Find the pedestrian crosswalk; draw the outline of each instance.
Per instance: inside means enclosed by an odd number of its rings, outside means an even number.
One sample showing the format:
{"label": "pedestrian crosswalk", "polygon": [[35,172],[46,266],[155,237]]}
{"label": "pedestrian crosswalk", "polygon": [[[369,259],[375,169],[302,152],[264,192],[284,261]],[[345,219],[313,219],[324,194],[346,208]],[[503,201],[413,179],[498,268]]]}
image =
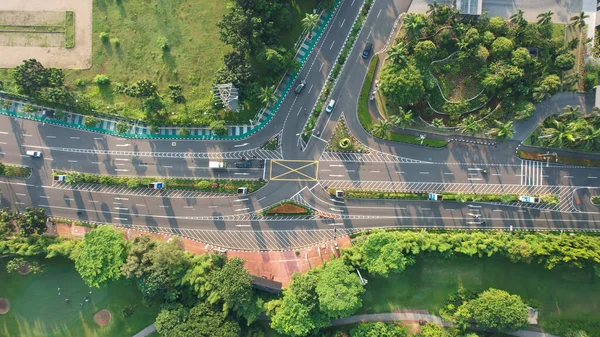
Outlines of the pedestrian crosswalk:
{"label": "pedestrian crosswalk", "polygon": [[521,185],[532,186],[539,186],[543,185],[543,178],[545,177],[543,174],[543,167],[544,163],[542,162],[527,160],[522,160],[521,163],[520,178],[521,176]]}

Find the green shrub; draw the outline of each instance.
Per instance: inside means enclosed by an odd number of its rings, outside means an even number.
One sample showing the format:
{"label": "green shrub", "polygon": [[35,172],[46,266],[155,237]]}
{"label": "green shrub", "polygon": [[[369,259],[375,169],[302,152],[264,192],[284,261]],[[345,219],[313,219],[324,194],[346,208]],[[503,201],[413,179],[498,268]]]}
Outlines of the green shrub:
{"label": "green shrub", "polygon": [[102,43],[105,43],[109,41],[109,34],[106,32],[101,32],[99,36],[100,39]]}
{"label": "green shrub", "polygon": [[131,126],[127,123],[122,121],[116,122],[115,129],[118,134],[122,134],[128,131],[130,127]]}
{"label": "green shrub", "polygon": [[96,85],[101,86],[110,84],[110,80],[109,77],[103,74],[99,74],[94,77],[93,81]]}
{"label": "green shrub", "polygon": [[113,38],[110,40],[112,44],[116,47],[120,47],[120,40],[117,38]]}
{"label": "green shrub", "polygon": [[86,116],[85,116],[83,121],[85,126],[89,128],[95,127],[99,122],[100,120],[97,118],[93,116],[88,116],[90,115]]}
{"label": "green shrub", "polygon": [[158,47],[164,51],[168,51],[170,47],[168,43],[168,40],[164,37],[160,37],[157,39],[157,43]]}
{"label": "green shrub", "polygon": [[186,137],[190,136],[190,130],[186,128],[180,128],[178,132],[178,135],[181,137]]}

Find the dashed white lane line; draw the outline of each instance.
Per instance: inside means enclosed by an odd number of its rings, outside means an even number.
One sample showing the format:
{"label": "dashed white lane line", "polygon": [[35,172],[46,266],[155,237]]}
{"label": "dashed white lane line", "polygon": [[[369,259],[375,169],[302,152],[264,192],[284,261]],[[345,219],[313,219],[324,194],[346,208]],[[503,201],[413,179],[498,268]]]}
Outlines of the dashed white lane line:
{"label": "dashed white lane line", "polygon": [[430,208],[421,208],[421,210],[426,211],[430,210]]}
{"label": "dashed white lane line", "polygon": [[118,200],[123,200],[128,201],[129,199],[128,198],[116,197],[113,199]]}
{"label": "dashed white lane line", "polygon": [[397,171],[395,173],[399,174],[403,174],[406,172],[402,171]]}
{"label": "dashed white lane line", "polygon": [[125,158],[116,158],[113,160],[118,161],[129,161],[129,159]]}
{"label": "dashed white lane line", "polygon": [[431,173],[429,172],[419,172],[419,174],[423,174],[426,175]]}
{"label": "dashed white lane line", "polygon": [[589,176],[586,178],[591,179],[596,179],[599,177],[593,176]]}
{"label": "dashed white lane line", "polygon": [[241,208],[239,209],[233,210],[237,212],[240,211],[244,211],[250,209],[248,208]]}
{"label": "dashed white lane line", "polygon": [[72,139],[76,140],[81,138],[79,137],[72,137],[74,136],[68,138]]}
{"label": "dashed white lane line", "polygon": [[573,176],[565,176],[562,178],[573,178]]}
{"label": "dashed white lane line", "polygon": [[242,199],[237,199],[232,202],[240,202],[249,200],[249,198],[244,198]]}
{"label": "dashed white lane line", "polygon": [[48,199],[51,197],[47,196],[38,196],[41,198]]}
{"label": "dashed white lane line", "polygon": [[374,170],[368,172],[372,173],[380,173],[380,171]]}
{"label": "dashed white lane line", "polygon": [[194,209],[194,206],[183,206],[184,209]]}
{"label": "dashed white lane line", "polygon": [[343,27],[344,24],[346,19],[344,19],[341,24],[340,27],[340,28]]}
{"label": "dashed white lane line", "polygon": [[173,166],[167,166],[165,165],[162,167],[167,168],[173,168]]}
{"label": "dashed white lane line", "polygon": [[249,175],[249,173],[234,173],[234,175]]}
{"label": "dashed white lane line", "polygon": [[54,139],[57,137],[55,136],[46,136],[46,138]]}
{"label": "dashed white lane line", "polygon": [[120,172],[127,172],[130,170],[126,169],[115,169],[115,171]]}
{"label": "dashed white lane line", "polygon": [[447,175],[454,175],[454,173],[450,172],[445,172],[442,174]]}
{"label": "dashed white lane line", "polygon": [[354,170],[346,170],[346,172],[352,173],[353,172],[357,172]]}
{"label": "dashed white lane line", "polygon": [[88,201],[88,202],[92,203],[96,203],[99,201],[89,200]]}
{"label": "dashed white lane line", "polygon": [[122,205],[122,203],[120,202],[113,202],[113,205]]}
{"label": "dashed white lane line", "polygon": [[8,133],[9,132],[0,131],[0,134],[7,135]]}
{"label": "dashed white lane line", "polygon": [[333,177],[343,177],[343,175],[331,175],[331,174],[328,176]]}
{"label": "dashed white lane line", "polygon": [[147,207],[147,205],[143,204],[135,204],[136,207]]}
{"label": "dashed white lane line", "polygon": [[150,165],[146,164],[138,164],[138,166],[143,167],[147,167]]}
{"label": "dashed white lane line", "polygon": [[73,163],[77,163],[77,161],[75,160],[68,160],[68,162]]}
{"label": "dashed white lane line", "polygon": [[115,207],[115,209],[120,210],[128,210],[128,208],[126,207]]}
{"label": "dashed white lane line", "polygon": [[32,135],[28,134],[24,134],[21,136],[26,137],[32,137]]}
{"label": "dashed white lane line", "polygon": [[491,175],[496,176],[500,176],[502,175],[498,173],[494,173]]}
{"label": "dashed white lane line", "polygon": [[7,145],[7,143],[5,142],[0,142],[1,145]]}
{"label": "dashed white lane line", "polygon": [[492,211],[497,212],[502,212],[502,210],[500,209],[495,209]]}
{"label": "dashed white lane line", "polygon": [[127,164],[121,163],[115,163],[116,166],[124,166]]}
{"label": "dashed white lane line", "polygon": [[335,40],[334,40],[331,45],[330,47],[330,51],[335,43]]}
{"label": "dashed white lane line", "polygon": [[455,211],[455,209],[444,209],[447,211]]}
{"label": "dashed white lane line", "polygon": [[94,140],[102,140],[105,138],[101,137],[94,137]]}
{"label": "dashed white lane line", "polygon": [[15,202],[15,204],[21,205],[25,205],[25,203],[21,202]]}
{"label": "dashed white lane line", "polygon": [[93,164],[98,165],[102,163],[98,162],[91,162],[91,164]]}
{"label": "dashed white lane line", "polygon": [[16,195],[21,196],[26,196],[26,194],[22,193],[15,193]]}
{"label": "dashed white lane line", "polygon": [[478,181],[484,180],[481,178],[467,178],[467,180]]}
{"label": "dashed white lane line", "polygon": [[160,208],[168,208],[171,206],[163,205],[159,205]]}
{"label": "dashed white lane line", "polygon": [[382,9],[380,9],[377,15],[377,17],[378,19],[381,13]]}
{"label": "dashed white lane line", "polygon": [[220,206],[208,206],[208,208],[217,208]]}
{"label": "dashed white lane line", "polygon": [[328,166],[333,167],[344,167],[344,165],[336,164],[331,164]]}
{"label": "dashed white lane line", "polygon": [[130,145],[131,144],[116,144],[117,147],[126,147]]}
{"label": "dashed white lane line", "polygon": [[67,201],[73,201],[76,200],[68,197],[64,197],[64,200]]}
{"label": "dashed white lane line", "polygon": [[125,218],[115,217],[116,220],[125,221],[129,220],[127,219],[129,218]]}
{"label": "dashed white lane line", "polygon": [[331,170],[327,169],[322,169],[319,171],[324,172],[331,172]]}

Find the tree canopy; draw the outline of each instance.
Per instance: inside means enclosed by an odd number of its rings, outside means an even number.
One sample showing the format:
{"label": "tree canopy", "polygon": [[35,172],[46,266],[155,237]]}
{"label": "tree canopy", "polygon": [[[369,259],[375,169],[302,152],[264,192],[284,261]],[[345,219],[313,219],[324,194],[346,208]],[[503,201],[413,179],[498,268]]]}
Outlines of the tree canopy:
{"label": "tree canopy", "polygon": [[102,226],[85,234],[80,252],[75,261],[75,266],[85,283],[94,287],[101,287],[110,281],[119,279],[121,276],[120,268],[125,262],[127,254],[127,244],[121,233],[111,227],[106,226]]}
{"label": "tree canopy", "polygon": [[518,295],[512,295],[505,291],[491,288],[482,293],[475,299],[463,304],[464,309],[471,314],[476,323],[477,327],[485,329],[496,329],[505,331],[516,330],[528,326],[528,311],[526,305]]}
{"label": "tree canopy", "polygon": [[232,319],[227,317],[227,313],[220,312],[215,310],[205,303],[201,303],[189,309],[179,304],[165,306],[158,315],[155,322],[158,333],[162,336],[167,337],[186,337],[190,336],[205,337],[238,337],[240,334],[240,327],[238,323]]}

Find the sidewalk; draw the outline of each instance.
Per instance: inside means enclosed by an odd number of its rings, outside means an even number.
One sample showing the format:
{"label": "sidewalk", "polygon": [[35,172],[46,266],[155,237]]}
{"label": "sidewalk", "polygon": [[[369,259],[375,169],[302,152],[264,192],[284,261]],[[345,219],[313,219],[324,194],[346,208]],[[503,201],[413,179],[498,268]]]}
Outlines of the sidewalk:
{"label": "sidewalk", "polygon": [[[351,240],[347,235],[307,248],[296,251],[238,251],[228,250],[225,255],[229,258],[238,257],[246,260],[245,267],[251,275],[282,283],[283,287],[289,285],[292,274],[296,272],[303,273],[335,257],[339,257],[341,248],[351,247]],[[60,236],[71,238],[83,238],[86,233],[93,229],[89,227],[78,226],[63,220],[56,219],[56,225],[49,225],[45,235]],[[195,255],[205,254],[210,252],[219,251],[217,248],[192,239],[180,237],[183,249]],[[166,241],[173,237],[167,234],[153,233],[116,227],[125,231],[126,239],[131,240],[137,236],[147,234],[156,239]],[[340,249],[335,248],[335,241]]]}

